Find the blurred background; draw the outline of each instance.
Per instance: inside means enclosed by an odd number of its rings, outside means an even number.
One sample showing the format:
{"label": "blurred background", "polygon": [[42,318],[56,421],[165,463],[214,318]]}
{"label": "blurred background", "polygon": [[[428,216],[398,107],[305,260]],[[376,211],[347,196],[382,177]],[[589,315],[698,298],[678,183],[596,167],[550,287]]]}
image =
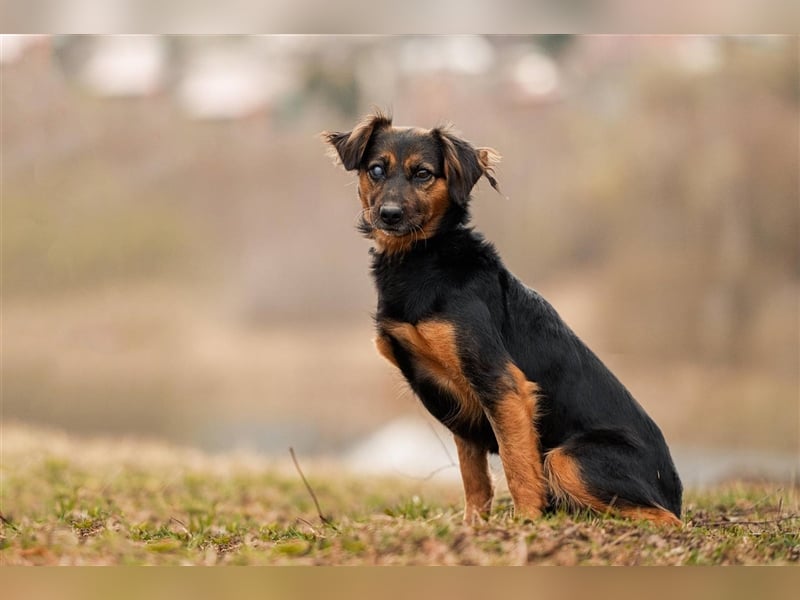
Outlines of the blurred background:
{"label": "blurred background", "polygon": [[2,423],[51,427],[76,434],[154,438],[215,451],[242,449],[283,457],[290,445],[306,455],[336,458],[358,469],[430,472],[453,463],[449,440],[371,344],[374,292],[368,273],[368,243],[355,230],[358,207],[353,176],[333,165],[318,134],[324,129],[345,131],[374,106],[392,109],[397,124],[431,127],[449,120],[473,143],[495,147],[505,157],[498,170],[502,196],[481,183],[474,192],[473,223],[495,243],[509,268],[552,302],[575,331],[609,365],[660,425],[689,484],[730,475],[793,477],[798,466],[800,247],[798,243],[798,124],[800,96],[798,37],[596,36],[24,36],[0,35],[2,99]]}

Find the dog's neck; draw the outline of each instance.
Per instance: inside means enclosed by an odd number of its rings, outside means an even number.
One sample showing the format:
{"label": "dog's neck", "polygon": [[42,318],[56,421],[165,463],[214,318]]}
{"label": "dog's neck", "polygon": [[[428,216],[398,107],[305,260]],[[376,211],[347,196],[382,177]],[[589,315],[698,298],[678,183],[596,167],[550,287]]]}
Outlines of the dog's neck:
{"label": "dog's neck", "polygon": [[412,271],[425,265],[434,265],[443,261],[447,263],[479,260],[488,253],[494,255],[493,246],[478,232],[466,224],[459,224],[424,240],[418,240],[414,242],[403,252],[391,252],[381,251],[376,244],[369,250],[373,269],[396,271],[398,275],[411,269]]}

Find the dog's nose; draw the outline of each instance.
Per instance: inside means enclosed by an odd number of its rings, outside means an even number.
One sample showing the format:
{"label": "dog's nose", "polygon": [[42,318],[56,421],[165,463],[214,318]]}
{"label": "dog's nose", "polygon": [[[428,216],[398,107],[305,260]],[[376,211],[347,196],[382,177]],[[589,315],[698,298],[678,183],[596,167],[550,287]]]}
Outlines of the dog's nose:
{"label": "dog's nose", "polygon": [[402,209],[400,206],[392,205],[383,205],[380,209],[380,219],[387,225],[394,225],[400,222],[402,215]]}

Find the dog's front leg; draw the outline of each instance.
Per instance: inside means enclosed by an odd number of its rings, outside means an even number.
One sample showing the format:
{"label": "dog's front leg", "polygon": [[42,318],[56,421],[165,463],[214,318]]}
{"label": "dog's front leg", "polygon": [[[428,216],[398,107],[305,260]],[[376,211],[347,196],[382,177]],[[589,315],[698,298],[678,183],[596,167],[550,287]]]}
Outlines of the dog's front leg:
{"label": "dog's front leg", "polygon": [[453,435],[456,444],[465,497],[464,521],[472,524],[488,517],[490,513],[494,490],[488,463],[487,449],[457,435]]}
{"label": "dog's front leg", "polygon": [[[500,336],[490,325],[491,319],[485,306],[478,302],[459,305],[459,313],[415,324],[384,321],[382,327],[414,356],[417,365],[444,389],[448,390],[458,402],[457,419],[474,424],[487,417],[498,442],[499,452],[517,516],[539,517],[545,503],[545,487],[537,432],[535,427],[536,387],[514,363],[503,346]],[[490,494],[486,492],[482,465],[471,450],[458,448],[469,518]]]}
{"label": "dog's front leg", "polygon": [[526,379],[525,374],[510,361],[506,367],[506,376],[501,379],[500,389],[491,394],[484,394],[485,410],[498,442],[499,452],[509,489],[513,499],[516,516],[534,518],[540,516],[545,504],[546,489],[544,480],[537,432],[535,426],[536,398],[536,385]]}

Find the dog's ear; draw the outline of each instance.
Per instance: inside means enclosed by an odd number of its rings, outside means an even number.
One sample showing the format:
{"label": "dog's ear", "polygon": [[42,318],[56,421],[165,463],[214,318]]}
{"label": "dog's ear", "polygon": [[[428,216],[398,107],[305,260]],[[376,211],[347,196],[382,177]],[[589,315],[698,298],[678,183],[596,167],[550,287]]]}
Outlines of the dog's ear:
{"label": "dog's ear", "polygon": [[374,132],[381,128],[391,126],[392,121],[391,117],[377,110],[374,115],[369,115],[363,119],[349,132],[322,132],[323,140],[330,144],[334,151],[333,156],[340,161],[346,170],[352,170],[358,168],[370,139]]}
{"label": "dog's ear", "polygon": [[499,193],[500,192],[497,181],[495,177],[494,167],[501,161],[502,157],[495,149],[488,147],[480,147],[476,149],[479,161],[483,170],[483,174],[487,179],[492,187]]}
{"label": "dog's ear", "polygon": [[489,181],[492,187],[499,192],[498,184],[494,174],[494,167],[500,160],[500,154],[493,149],[485,147],[475,148],[468,142],[459,138],[446,128],[440,127],[431,131],[439,141],[443,150],[444,170],[452,201],[465,206],[469,199],[470,192],[481,176],[485,176]]}

